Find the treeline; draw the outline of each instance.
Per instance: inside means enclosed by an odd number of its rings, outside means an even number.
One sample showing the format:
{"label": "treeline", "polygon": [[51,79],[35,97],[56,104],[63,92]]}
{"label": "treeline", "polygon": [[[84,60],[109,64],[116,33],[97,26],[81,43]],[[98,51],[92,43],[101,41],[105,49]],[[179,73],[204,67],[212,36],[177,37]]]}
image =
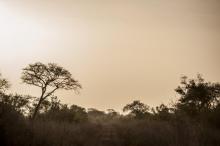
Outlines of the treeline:
{"label": "treeline", "polygon": [[[86,146],[106,146],[110,145],[119,146],[206,146],[216,146],[220,145],[220,84],[216,83],[206,82],[200,74],[194,79],[189,79],[185,76],[181,78],[180,84],[175,90],[179,97],[177,100],[168,106],[163,104],[153,108],[140,101],[134,101],[124,106],[123,111],[127,114],[121,114],[113,109],[109,109],[106,111],[101,111],[94,108],[86,109],[76,105],[70,105],[62,104],[58,97],[54,96],[51,92],[46,90],[49,85],[56,88],[75,89],[82,86],[75,80],[65,80],[65,86],[63,79],[58,77],[64,75],[68,75],[69,79],[71,78],[70,74],[63,69],[53,64],[47,65],[37,63],[25,68],[22,78],[26,83],[44,88],[40,97],[36,97],[13,94],[9,94],[5,92],[10,86],[7,80],[1,77],[0,80],[0,145],[7,146]],[[75,88],[71,88],[73,84]]]}

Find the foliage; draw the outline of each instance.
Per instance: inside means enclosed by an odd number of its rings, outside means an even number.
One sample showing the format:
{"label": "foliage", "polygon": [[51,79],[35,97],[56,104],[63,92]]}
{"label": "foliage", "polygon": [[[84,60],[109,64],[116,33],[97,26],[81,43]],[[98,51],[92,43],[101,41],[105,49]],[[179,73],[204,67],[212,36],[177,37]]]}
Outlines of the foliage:
{"label": "foliage", "polygon": [[[40,112],[39,113],[37,117],[38,119],[49,120],[57,121],[64,122],[62,121],[69,122],[73,122],[77,123],[87,121],[88,119],[88,117],[85,108],[83,108],[79,106],[75,105],[71,105],[70,107],[66,104],[62,104],[59,99],[55,96],[53,96],[52,95],[51,100],[44,100],[41,105],[39,109]],[[32,113],[34,109],[32,107]],[[36,102],[35,103],[36,105]]]}
{"label": "foliage", "polygon": [[178,86],[175,90],[180,96],[180,98],[176,108],[180,110],[182,110],[189,114],[191,116],[197,116],[200,112],[211,109],[215,108],[219,103],[220,93],[220,85],[219,83],[215,83],[205,82],[203,78],[198,74],[196,79],[188,79],[186,76],[182,77],[181,86]]}
{"label": "foliage", "polygon": [[9,88],[10,86],[9,82],[5,79],[3,78],[1,78],[1,73],[0,75],[0,92],[2,92]]}
{"label": "foliage", "polygon": [[123,109],[124,112],[128,111],[137,118],[142,118],[146,116],[147,115],[149,115],[149,106],[145,105],[146,104],[139,102],[141,101],[136,100],[134,101],[130,104],[127,104]]}
{"label": "foliage", "polygon": [[160,105],[155,108],[157,109],[153,111],[156,118],[160,119],[161,120],[170,120],[172,115],[171,111],[172,110],[165,105],[163,104]]}
{"label": "foliage", "polygon": [[41,114],[40,117],[48,120],[49,119],[54,121],[58,121],[63,122],[63,121],[72,123],[72,122],[76,123],[80,123],[85,122],[88,120],[87,112],[86,114],[85,108],[80,107],[75,105],[73,105],[69,107],[66,105],[62,105],[57,109],[51,108],[46,112]]}

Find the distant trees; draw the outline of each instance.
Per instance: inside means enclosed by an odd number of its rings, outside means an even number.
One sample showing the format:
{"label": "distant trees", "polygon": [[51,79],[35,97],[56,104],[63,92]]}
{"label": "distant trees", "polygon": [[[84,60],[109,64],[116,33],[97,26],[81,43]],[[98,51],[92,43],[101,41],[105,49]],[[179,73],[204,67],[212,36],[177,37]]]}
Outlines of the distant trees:
{"label": "distant trees", "polygon": [[25,68],[23,70],[21,79],[22,79],[24,83],[31,85],[37,86],[37,87],[41,88],[41,94],[39,98],[39,100],[36,106],[32,116],[32,119],[35,119],[36,115],[39,110],[40,106],[45,99],[53,94],[56,90],[60,89],[71,90],[76,90],[81,87],[77,80],[73,79],[71,73],[67,70],[62,67],[58,66],[57,64],[51,63],[45,64],[38,62],[36,62],[38,63],[30,64]]}
{"label": "distant trees", "polygon": [[144,104],[145,103],[142,103],[138,100],[136,100],[131,103],[126,105],[123,109],[124,112],[128,112],[127,111],[131,114],[135,116],[137,118],[143,118],[144,116],[149,114],[149,106]]}
{"label": "distant trees", "polygon": [[[8,89],[10,86],[9,82],[0,75],[0,100],[1,104],[9,105],[14,109],[19,112],[24,114],[29,113],[34,120],[38,112],[42,113],[48,117],[58,119],[66,118],[66,120],[68,116],[72,117],[68,121],[85,121],[89,119],[93,121],[102,121],[111,119],[115,119],[123,117],[113,109],[110,109],[106,112],[91,108],[86,111],[86,109],[75,105],[70,106],[63,104],[62,105],[56,96],[52,96],[55,91],[59,89],[72,90],[77,91],[81,86],[78,81],[72,78],[71,73],[62,67],[52,63],[45,64],[38,62],[33,64],[29,64],[26,68],[23,69],[21,80],[27,84],[36,86],[41,89],[41,95],[37,98],[15,94],[6,94],[4,91]],[[172,108],[168,108],[166,105],[162,104],[151,110],[149,106],[143,103],[138,100],[136,100],[131,103],[124,106],[123,111],[128,113],[133,117],[137,119],[147,118],[150,115],[156,117],[155,119],[168,120],[179,112],[182,117],[181,111],[191,117],[200,116],[201,113],[206,116],[208,115],[213,115],[220,114],[220,83],[216,83],[206,82],[202,76],[199,73],[195,79],[190,79],[186,76],[182,76],[180,84],[175,90],[180,96],[179,100],[176,102]]]}

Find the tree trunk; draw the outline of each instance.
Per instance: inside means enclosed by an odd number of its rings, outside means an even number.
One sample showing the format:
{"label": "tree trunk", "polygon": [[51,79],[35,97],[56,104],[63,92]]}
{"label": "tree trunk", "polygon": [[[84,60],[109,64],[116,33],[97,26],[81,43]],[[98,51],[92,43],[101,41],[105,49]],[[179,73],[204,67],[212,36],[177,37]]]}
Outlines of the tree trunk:
{"label": "tree trunk", "polygon": [[46,91],[46,87],[42,87],[41,90],[42,88],[42,93],[39,101],[36,107],[35,108],[34,112],[31,119],[34,120],[37,114],[39,109],[42,102],[45,98],[44,99],[44,95]]}
{"label": "tree trunk", "polygon": [[43,97],[41,97],[36,107],[35,108],[32,118],[32,120],[34,120],[37,114],[40,107],[42,100],[43,102]]}

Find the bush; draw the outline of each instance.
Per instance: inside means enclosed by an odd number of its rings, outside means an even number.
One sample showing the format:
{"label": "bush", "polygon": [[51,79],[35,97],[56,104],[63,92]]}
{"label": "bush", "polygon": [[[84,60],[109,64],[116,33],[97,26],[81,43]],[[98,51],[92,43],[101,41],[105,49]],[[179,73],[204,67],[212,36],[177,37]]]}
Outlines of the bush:
{"label": "bush", "polygon": [[97,145],[98,143],[97,139],[99,138],[100,132],[100,126],[95,124],[90,123],[78,124],[69,123],[65,122],[45,121],[38,120],[34,122],[32,132],[33,130],[33,141],[32,146],[49,146],[47,145],[56,146],[86,146]]}
{"label": "bush", "polygon": [[30,132],[28,128],[28,126],[23,116],[12,107],[11,106],[6,104],[0,103],[0,129],[1,133],[0,138],[0,145],[7,146],[21,146],[28,145],[29,141],[27,140],[30,139]]}

